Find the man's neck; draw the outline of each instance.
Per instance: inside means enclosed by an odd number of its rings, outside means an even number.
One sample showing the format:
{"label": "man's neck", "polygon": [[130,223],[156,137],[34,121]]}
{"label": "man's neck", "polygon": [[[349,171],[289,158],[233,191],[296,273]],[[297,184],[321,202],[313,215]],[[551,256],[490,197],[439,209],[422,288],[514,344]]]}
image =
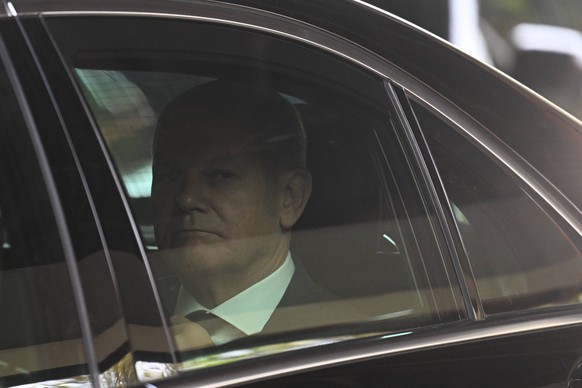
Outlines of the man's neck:
{"label": "man's neck", "polygon": [[186,289],[196,300],[207,308],[211,309],[223,303],[276,271],[284,262],[288,252],[288,243],[279,249],[268,259],[262,261],[257,260],[255,265],[251,268],[247,268],[242,272],[231,272],[212,274],[204,274],[199,277],[187,279],[183,279],[182,284]]}

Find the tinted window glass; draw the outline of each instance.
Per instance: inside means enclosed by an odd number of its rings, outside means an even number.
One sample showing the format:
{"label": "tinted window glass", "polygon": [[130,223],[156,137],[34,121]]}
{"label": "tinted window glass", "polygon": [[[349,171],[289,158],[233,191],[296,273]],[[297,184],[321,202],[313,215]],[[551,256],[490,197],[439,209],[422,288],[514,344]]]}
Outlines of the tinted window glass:
{"label": "tinted window glass", "polygon": [[443,182],[477,282],[478,290],[486,312],[490,314],[510,311],[578,303],[582,289],[580,283],[582,272],[582,256],[578,248],[579,237],[555,218],[552,212],[516,178],[478,148],[417,104],[415,112],[426,137]]}
{"label": "tinted window glass", "polygon": [[[389,331],[427,325],[462,316],[454,302],[456,290],[450,283],[438,248],[425,258],[418,247],[437,246],[420,195],[397,138],[382,80],[310,48],[253,32],[207,24],[131,19],[72,19],[63,24],[56,20],[48,22],[79,86],[120,177],[146,249],[178,349],[196,358],[178,367],[193,368],[239,359],[238,353],[225,353],[218,358],[205,349],[215,345],[225,350],[254,343],[249,335],[263,343],[262,335],[325,327],[330,335],[376,324]],[[82,45],[68,39],[71,26],[87,41]],[[202,39],[179,40],[174,36],[206,37]],[[150,31],[157,31],[149,40],[142,37]],[[129,39],[105,39],[110,35]]]}
{"label": "tinted window glass", "polygon": [[2,67],[0,71],[0,117],[3,123],[0,129],[0,350],[0,385],[9,386],[39,381],[66,378],[85,383],[89,381],[82,338],[70,280],[51,206],[37,160],[13,92]]}
{"label": "tinted window glass", "polygon": [[[358,302],[365,315],[354,314],[356,320],[363,317],[394,313],[406,315],[419,312],[428,303],[419,292],[420,285],[415,285],[412,264],[406,254],[393,203],[389,196],[385,175],[389,174],[373,131],[386,129],[384,116],[373,118],[358,111],[356,106],[350,106],[349,97],[337,97],[333,93],[325,94],[326,100],[305,101],[309,95],[293,95],[280,93],[297,111],[307,132],[307,167],[313,179],[313,188],[305,210],[292,230],[293,261],[299,263],[330,290],[347,298],[364,298]],[[122,177],[142,233],[144,244],[154,253],[158,247],[154,232],[155,219],[150,198],[152,187],[152,142],[160,110],[184,91],[213,80],[205,76],[150,72],[77,69],[77,74],[86,87],[86,93]],[[153,190],[168,191],[166,181],[179,179],[180,190],[189,184],[184,177],[176,177],[172,174],[186,174],[180,169],[159,164],[158,182],[154,182]],[[169,100],[155,101],[144,85],[155,88],[160,94],[168,95]],[[219,169],[204,171],[208,180],[230,178],[210,175],[222,173]],[[164,202],[180,201],[175,197],[183,195],[179,189],[168,198],[162,193]],[[238,173],[230,162],[219,166],[229,174]],[[388,291],[399,289],[404,292],[397,298],[386,295]],[[172,144],[172,152],[180,152],[177,144]],[[265,197],[260,203],[259,209],[267,206]],[[335,317],[329,324],[341,322],[341,317]],[[314,85],[305,91],[309,93],[319,87]],[[383,296],[385,299],[366,299],[372,296]],[[253,203],[246,202],[240,206],[253,207]],[[251,228],[258,220],[254,219],[246,228]],[[114,86],[108,84],[112,80],[118,80]],[[236,159],[236,163],[245,163],[242,159]],[[354,273],[359,273],[360,278],[353,278]],[[236,217],[245,217],[237,212]],[[221,203],[210,205],[220,207]]]}

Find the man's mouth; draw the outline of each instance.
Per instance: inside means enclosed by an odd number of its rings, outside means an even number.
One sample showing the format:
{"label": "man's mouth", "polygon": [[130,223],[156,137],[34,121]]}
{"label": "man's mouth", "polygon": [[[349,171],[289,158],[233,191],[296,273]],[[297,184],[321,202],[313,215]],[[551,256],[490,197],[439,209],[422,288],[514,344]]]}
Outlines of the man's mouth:
{"label": "man's mouth", "polygon": [[174,242],[185,241],[198,242],[202,242],[209,241],[207,242],[215,241],[221,238],[221,235],[215,231],[206,229],[196,228],[184,228],[177,231],[174,235]]}
{"label": "man's mouth", "polygon": [[205,229],[195,228],[184,228],[177,231],[176,235],[186,234],[185,235],[193,234],[194,235],[218,235],[218,233],[214,231]]}

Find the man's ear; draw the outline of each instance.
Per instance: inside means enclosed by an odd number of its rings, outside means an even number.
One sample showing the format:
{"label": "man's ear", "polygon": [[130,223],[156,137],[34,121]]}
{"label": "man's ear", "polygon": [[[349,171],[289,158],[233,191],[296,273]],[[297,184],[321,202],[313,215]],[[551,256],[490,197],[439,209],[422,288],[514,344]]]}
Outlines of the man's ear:
{"label": "man's ear", "polygon": [[283,173],[282,190],[282,201],[280,211],[280,225],[285,230],[292,228],[302,214],[310,196],[312,188],[312,180],[311,175],[306,169],[297,169]]}

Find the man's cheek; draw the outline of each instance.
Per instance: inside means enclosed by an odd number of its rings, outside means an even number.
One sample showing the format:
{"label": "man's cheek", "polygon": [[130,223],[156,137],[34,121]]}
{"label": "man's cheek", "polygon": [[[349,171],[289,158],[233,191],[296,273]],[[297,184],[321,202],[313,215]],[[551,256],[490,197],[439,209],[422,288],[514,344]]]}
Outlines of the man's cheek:
{"label": "man's cheek", "polygon": [[164,201],[157,200],[153,201],[152,205],[154,221],[154,226],[156,227],[159,225],[168,223],[173,215],[173,202],[169,201],[170,200]]}
{"label": "man's cheek", "polygon": [[157,243],[160,248],[166,248],[170,246],[171,242],[171,217],[164,217],[159,215],[155,215],[154,220],[154,235]]}

